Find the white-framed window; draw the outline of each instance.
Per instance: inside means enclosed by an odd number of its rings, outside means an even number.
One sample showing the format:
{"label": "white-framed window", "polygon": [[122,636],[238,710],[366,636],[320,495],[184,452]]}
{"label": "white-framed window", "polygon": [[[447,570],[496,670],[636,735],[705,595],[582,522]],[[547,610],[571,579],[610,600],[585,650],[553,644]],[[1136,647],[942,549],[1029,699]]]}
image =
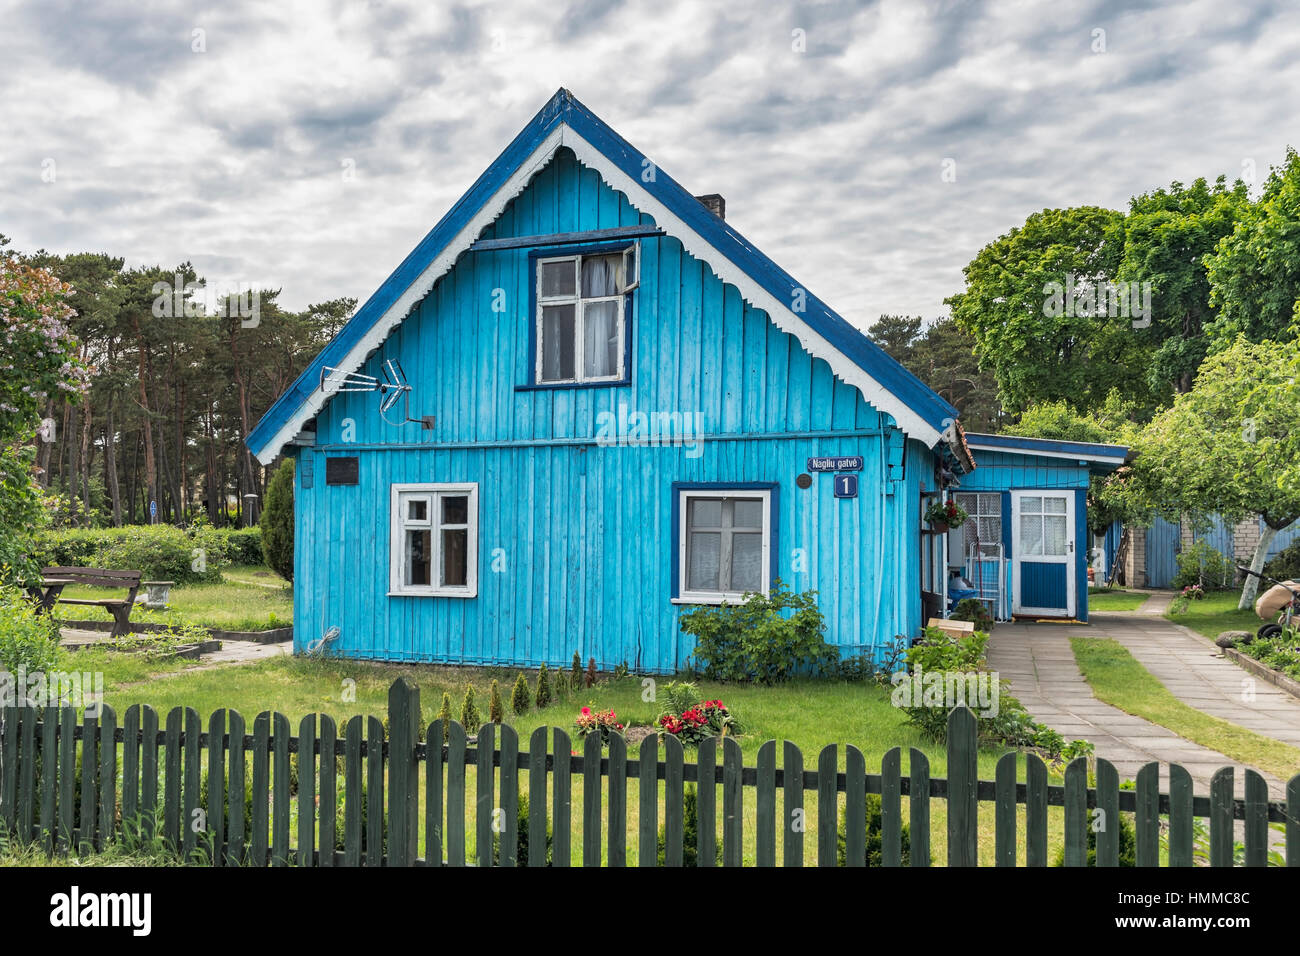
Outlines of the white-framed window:
{"label": "white-framed window", "polygon": [[477,593],[478,519],[478,484],[423,483],[419,484],[392,484],[391,490],[390,595],[475,597]]}
{"label": "white-framed window", "polygon": [[977,551],[981,557],[995,557],[999,555],[1003,539],[1002,500],[1000,493],[982,493],[960,492],[953,495],[957,504],[967,511],[969,518],[961,527],[949,532],[949,544],[951,557],[963,561]]}
{"label": "white-framed window", "polygon": [[738,602],[749,592],[767,593],[770,589],[771,521],[771,492],[765,489],[754,490],[703,489],[680,491],[678,542],[679,585],[677,601],[681,603],[707,603]]}
{"label": "white-framed window", "polygon": [[638,245],[619,250],[536,259],[536,351],[534,372],[536,384],[556,384],[619,381],[626,380],[626,296],[639,282]]}

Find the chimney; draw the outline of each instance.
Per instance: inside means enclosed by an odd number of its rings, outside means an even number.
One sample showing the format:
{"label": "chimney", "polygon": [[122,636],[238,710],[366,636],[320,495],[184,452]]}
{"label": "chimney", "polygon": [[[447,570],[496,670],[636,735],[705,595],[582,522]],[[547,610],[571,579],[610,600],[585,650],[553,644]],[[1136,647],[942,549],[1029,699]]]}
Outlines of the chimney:
{"label": "chimney", "polygon": [[694,197],[711,212],[720,219],[725,219],[725,199],[719,194],[714,193]]}

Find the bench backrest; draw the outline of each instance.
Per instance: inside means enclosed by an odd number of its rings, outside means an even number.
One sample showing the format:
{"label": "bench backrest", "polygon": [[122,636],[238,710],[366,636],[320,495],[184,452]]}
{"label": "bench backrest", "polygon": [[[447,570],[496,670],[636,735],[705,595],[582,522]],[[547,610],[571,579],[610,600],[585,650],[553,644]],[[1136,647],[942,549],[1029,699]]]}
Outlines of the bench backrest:
{"label": "bench backrest", "polygon": [[104,587],[120,587],[134,590],[139,587],[143,572],[81,567],[54,567],[45,567],[42,572],[45,578],[64,578],[72,580],[81,585]]}

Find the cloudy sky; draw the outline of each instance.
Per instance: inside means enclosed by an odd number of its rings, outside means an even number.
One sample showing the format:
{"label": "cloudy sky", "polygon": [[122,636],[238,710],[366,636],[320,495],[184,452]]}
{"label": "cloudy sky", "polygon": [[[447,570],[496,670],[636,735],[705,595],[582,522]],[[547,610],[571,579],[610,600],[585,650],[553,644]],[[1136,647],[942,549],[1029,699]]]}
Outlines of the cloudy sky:
{"label": "cloudy sky", "polygon": [[1133,193],[1204,175],[1262,179],[1300,137],[1300,12],[1292,2],[858,2],[725,4],[713,2],[358,2],[84,3],[71,0],[0,0],[0,229],[20,250],[109,251],[137,266],[191,261],[211,282],[272,284],[290,308],[347,294],[364,301],[558,87],[564,86],[694,193],[722,192],[730,221],[816,294],[862,328],[883,313],[943,315],[943,298],[962,287],[961,269],[981,246],[1043,207],[1088,204],[1122,207]]}

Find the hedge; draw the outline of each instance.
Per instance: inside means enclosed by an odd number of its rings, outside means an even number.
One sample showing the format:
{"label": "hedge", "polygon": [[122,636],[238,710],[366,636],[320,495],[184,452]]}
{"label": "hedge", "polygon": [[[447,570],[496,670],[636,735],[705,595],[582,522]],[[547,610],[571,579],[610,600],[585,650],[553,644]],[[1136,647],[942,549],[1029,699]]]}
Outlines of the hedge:
{"label": "hedge", "polygon": [[141,571],[145,580],[170,580],[178,584],[221,581],[221,569],[232,563],[261,564],[260,529],[220,529],[205,525],[182,529],[167,525],[132,525],[121,528],[50,530],[37,533],[34,538],[34,556],[41,566],[80,566]]}

